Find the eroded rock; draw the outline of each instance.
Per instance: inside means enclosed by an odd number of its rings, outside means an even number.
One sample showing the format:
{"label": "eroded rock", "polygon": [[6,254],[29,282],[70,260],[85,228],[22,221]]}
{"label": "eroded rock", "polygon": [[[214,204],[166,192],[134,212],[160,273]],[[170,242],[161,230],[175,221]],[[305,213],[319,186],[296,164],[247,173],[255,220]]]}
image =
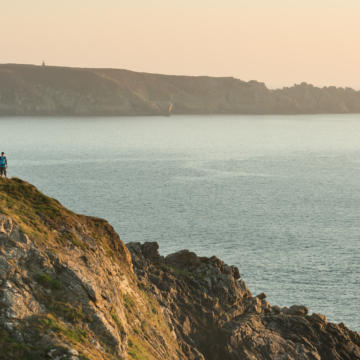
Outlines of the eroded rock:
{"label": "eroded rock", "polygon": [[44,359],[89,360],[137,359],[166,360],[233,360],[238,359],[275,360],[283,359],[306,360],[360,360],[360,334],[351,331],[343,324],[330,324],[323,315],[316,314],[308,315],[308,309],[300,304],[282,308],[269,304],[264,293],[253,297],[236,267],[228,265],[216,257],[199,257],[192,252],[185,250],[164,257],[160,255],[158,243],[130,243],[126,246],[106,221],[74,214],[61,206],[57,201],[46,197],[29,184],[16,180],[0,180],[0,209],[5,209],[7,214],[0,214],[0,360]]}

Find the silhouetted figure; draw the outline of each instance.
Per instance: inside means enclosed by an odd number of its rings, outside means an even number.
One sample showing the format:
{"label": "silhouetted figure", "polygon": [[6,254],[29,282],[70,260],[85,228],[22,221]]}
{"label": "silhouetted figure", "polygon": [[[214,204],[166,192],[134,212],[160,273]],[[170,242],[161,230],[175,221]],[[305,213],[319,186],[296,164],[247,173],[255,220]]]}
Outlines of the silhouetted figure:
{"label": "silhouetted figure", "polygon": [[8,166],[7,159],[4,152],[2,152],[0,158],[0,177],[7,177],[7,168]]}

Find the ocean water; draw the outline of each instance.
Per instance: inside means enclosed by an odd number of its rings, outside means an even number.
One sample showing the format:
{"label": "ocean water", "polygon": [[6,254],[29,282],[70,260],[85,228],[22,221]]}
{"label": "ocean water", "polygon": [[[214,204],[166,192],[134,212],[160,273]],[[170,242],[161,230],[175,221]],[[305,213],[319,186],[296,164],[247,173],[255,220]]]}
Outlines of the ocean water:
{"label": "ocean water", "polygon": [[34,184],[47,194],[60,200],[64,205],[77,212],[106,218],[118,232],[124,242],[137,241],[158,241],[163,255],[182,249],[189,249],[200,255],[215,255],[227,262],[237,266],[253,294],[267,293],[269,302],[280,305],[306,304],[312,312],[325,313],[330,321],[345,322],[351,329],[360,330],[360,115],[319,115],[315,116],[199,116],[95,118],[0,118],[1,133],[0,150],[7,152],[10,175],[20,177]]}

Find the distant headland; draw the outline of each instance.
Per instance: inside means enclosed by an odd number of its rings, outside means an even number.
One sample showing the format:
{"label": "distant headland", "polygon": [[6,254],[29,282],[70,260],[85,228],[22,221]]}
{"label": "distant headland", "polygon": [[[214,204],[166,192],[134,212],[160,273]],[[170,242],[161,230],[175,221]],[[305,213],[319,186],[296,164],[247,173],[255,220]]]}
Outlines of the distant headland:
{"label": "distant headland", "polygon": [[43,62],[43,66],[14,64],[0,64],[0,116],[118,116],[141,115],[198,114],[281,114],[360,113],[360,92],[350,88],[342,88],[331,86],[321,88],[305,83],[274,90],[268,89],[264,83],[256,81],[244,81],[230,77],[182,76],[143,73],[120,69],[78,68],[47,66]]}

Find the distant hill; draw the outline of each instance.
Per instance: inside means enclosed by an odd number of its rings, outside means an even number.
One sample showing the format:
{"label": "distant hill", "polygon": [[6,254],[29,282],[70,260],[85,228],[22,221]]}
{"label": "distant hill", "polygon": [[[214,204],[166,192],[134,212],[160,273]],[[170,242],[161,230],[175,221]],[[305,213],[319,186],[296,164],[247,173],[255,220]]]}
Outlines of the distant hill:
{"label": "distant hill", "polygon": [[100,115],[106,116],[117,115],[168,115],[169,111],[175,114],[300,114],[323,113],[360,113],[360,92],[349,88],[324,87],[318,88],[306,83],[276,90],[269,90],[264,83],[253,81],[246,82],[231,77],[179,76],[142,73],[119,69],[101,69],[5,64],[0,66],[0,116],[11,115],[68,115],[77,116]]}

